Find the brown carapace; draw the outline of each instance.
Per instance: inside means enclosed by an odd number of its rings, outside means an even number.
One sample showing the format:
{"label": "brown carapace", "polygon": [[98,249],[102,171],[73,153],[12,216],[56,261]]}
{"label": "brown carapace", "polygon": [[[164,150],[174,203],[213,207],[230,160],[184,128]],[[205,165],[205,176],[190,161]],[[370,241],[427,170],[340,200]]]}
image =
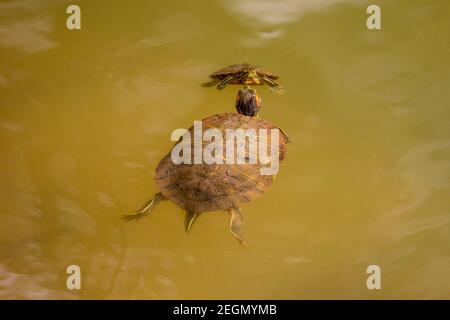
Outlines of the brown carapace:
{"label": "brown carapace", "polygon": [[224,89],[228,84],[261,85],[267,84],[271,91],[277,94],[283,94],[284,90],[278,83],[278,76],[260,67],[246,63],[234,64],[221,69],[215,72],[210,75],[211,81],[205,83],[202,85],[207,87],[216,86],[218,90]]}
{"label": "brown carapace", "polygon": [[[242,227],[243,218],[240,208],[242,204],[250,201],[263,194],[272,184],[275,175],[262,175],[260,169],[268,164],[263,164],[259,161],[252,164],[247,161],[242,164],[227,164],[225,160],[223,164],[212,163],[190,164],[175,164],[172,160],[170,151],[160,162],[156,170],[155,179],[160,191],[138,211],[124,216],[128,220],[137,219],[147,214],[162,200],[171,200],[186,212],[185,221],[185,228],[188,233],[192,226],[201,213],[225,209],[230,215],[230,229],[234,236],[243,244]],[[254,129],[258,135],[259,129],[267,129],[268,133],[272,129],[279,129],[269,121],[256,118],[261,102],[254,89],[246,87],[239,91],[236,101],[236,106],[238,113],[226,113],[212,116],[202,120],[202,131],[212,128],[217,129],[222,135],[224,142],[226,139],[226,129]],[[288,139],[284,132],[280,129],[278,137],[279,148],[278,159],[280,162],[285,156]],[[271,135],[267,134],[267,154],[270,155]],[[251,149],[248,143],[245,148],[245,158],[249,159]],[[191,143],[191,155],[194,156],[194,138]],[[192,138],[194,135],[194,126],[188,130]],[[236,151],[237,138],[233,142]],[[245,110],[246,115],[242,114],[241,110]]]}

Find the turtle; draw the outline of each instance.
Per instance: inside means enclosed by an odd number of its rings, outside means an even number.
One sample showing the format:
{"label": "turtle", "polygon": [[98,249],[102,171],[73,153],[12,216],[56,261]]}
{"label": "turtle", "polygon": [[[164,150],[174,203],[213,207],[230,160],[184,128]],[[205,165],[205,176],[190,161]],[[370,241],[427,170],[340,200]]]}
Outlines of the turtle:
{"label": "turtle", "polygon": [[[170,200],[185,211],[185,231],[190,232],[193,225],[199,216],[206,212],[225,210],[230,214],[230,230],[236,239],[245,246],[242,233],[243,216],[241,210],[241,205],[258,197],[268,190],[274,179],[274,175],[260,173],[263,165],[259,162],[253,163],[249,161],[239,164],[218,163],[206,164],[206,160],[198,164],[192,163],[174,163],[171,156],[174,147],[183,142],[181,137],[167,155],[163,157],[155,171],[155,180],[159,190],[142,208],[135,212],[122,216],[127,220],[138,219],[146,215],[162,200]],[[202,128],[207,129],[215,128],[225,140],[225,134],[228,129],[255,129],[256,132],[261,132],[257,129],[280,129],[269,121],[257,117],[261,104],[261,100],[254,89],[247,86],[238,91],[235,107],[237,112],[218,114],[206,118],[201,121]],[[281,129],[278,135],[278,154],[273,152],[273,159],[283,160],[286,153],[287,137]],[[248,143],[245,147],[245,161],[250,157],[251,147]],[[194,142],[188,141],[188,147],[193,156],[195,151]],[[268,146],[272,146],[272,134],[266,134]],[[192,135],[195,125],[185,132]],[[234,139],[232,143],[236,146],[239,140]],[[262,134],[258,133],[258,142]],[[267,149],[267,154],[271,153]]]}
{"label": "turtle", "polygon": [[211,81],[210,81],[202,85],[207,87],[217,85],[217,89],[221,90],[225,88],[227,84],[234,84],[259,85],[266,84],[270,87],[271,91],[280,94],[284,94],[284,89],[277,83],[278,76],[260,67],[246,63],[234,64],[221,69],[215,72],[210,75]]}

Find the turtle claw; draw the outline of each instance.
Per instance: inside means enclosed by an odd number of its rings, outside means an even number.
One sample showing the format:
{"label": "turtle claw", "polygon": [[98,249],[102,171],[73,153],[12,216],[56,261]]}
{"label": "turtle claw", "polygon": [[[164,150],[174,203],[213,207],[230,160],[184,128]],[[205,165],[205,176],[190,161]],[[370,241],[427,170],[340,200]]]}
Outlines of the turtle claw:
{"label": "turtle claw", "polygon": [[285,92],[284,88],[279,85],[277,81],[268,77],[262,77],[262,79],[263,83],[267,84],[269,88],[270,91],[275,94],[280,95],[284,94]]}
{"label": "turtle claw", "polygon": [[280,86],[272,87],[269,86],[269,90],[273,93],[279,95],[281,95],[285,94],[285,90],[284,88]]}

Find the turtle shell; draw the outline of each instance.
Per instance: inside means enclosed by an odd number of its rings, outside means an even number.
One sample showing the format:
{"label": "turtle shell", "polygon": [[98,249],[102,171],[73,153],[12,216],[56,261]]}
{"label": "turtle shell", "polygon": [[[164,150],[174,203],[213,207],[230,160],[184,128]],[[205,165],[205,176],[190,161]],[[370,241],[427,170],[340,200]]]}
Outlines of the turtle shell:
{"label": "turtle shell", "polygon": [[[156,170],[155,179],[162,194],[184,209],[200,212],[238,208],[242,204],[250,201],[264,193],[273,182],[274,175],[262,175],[260,170],[262,166],[259,160],[254,164],[249,164],[247,160],[245,164],[174,164],[171,159],[171,152],[161,160]],[[256,129],[256,133],[260,129],[278,129],[275,125],[268,121],[235,113],[226,113],[209,117],[202,120],[202,129],[215,128],[221,131],[225,143],[225,129]],[[287,138],[280,129],[279,140],[279,152],[278,156],[280,161],[285,157]],[[267,153],[270,157],[271,136],[268,132],[267,136],[268,148]],[[249,143],[246,143],[245,158],[249,157]],[[192,138],[191,155],[193,155],[194,145]],[[192,126],[189,130],[192,137],[194,129]],[[234,144],[236,150],[237,141],[235,139]],[[226,151],[226,146],[224,142],[224,151]]]}
{"label": "turtle shell", "polygon": [[227,76],[234,75],[238,76],[239,75],[245,72],[254,71],[258,74],[266,76],[272,79],[278,79],[278,76],[260,67],[251,64],[245,63],[241,63],[243,64],[234,64],[226,67],[215,72],[210,75],[211,78],[216,79],[221,79]]}

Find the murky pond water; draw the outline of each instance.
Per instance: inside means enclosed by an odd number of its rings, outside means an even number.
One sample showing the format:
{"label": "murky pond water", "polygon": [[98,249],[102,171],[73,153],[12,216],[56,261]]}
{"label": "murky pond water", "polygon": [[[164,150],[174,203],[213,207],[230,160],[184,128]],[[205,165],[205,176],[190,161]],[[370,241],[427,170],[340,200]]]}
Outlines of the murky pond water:
{"label": "murky pond water", "polygon": [[[450,4],[446,1],[377,1],[382,10],[382,30],[369,31],[366,27],[368,1],[333,0],[239,1],[80,1],[82,30],[68,31],[65,26],[67,1],[10,0],[0,4],[0,298],[124,298],[128,299],[261,298],[450,298]],[[229,87],[222,92],[200,86],[210,72],[229,64],[247,61],[279,73],[287,94],[276,97],[265,86],[258,89],[263,101],[261,117],[274,122],[289,133],[293,141],[272,188],[265,195],[244,206],[246,248],[241,247],[229,231],[226,212],[209,213],[201,217],[189,235],[183,231],[183,211],[170,202],[161,203],[150,216],[137,222],[124,222],[119,216],[137,208],[157,191],[153,170],[172,145],[170,134],[176,128],[192,126],[193,121],[221,112],[233,112],[237,86]],[[66,267],[72,264],[81,266],[82,290],[72,292],[66,288]],[[366,289],[366,268],[374,263],[382,269],[382,290]]]}

